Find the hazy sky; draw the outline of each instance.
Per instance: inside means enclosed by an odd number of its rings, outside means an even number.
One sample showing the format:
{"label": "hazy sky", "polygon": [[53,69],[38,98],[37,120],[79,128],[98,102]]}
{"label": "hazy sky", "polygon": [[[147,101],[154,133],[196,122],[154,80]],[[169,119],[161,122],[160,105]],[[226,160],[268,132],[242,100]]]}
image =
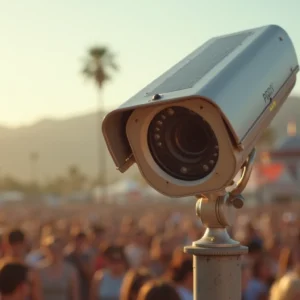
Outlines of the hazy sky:
{"label": "hazy sky", "polygon": [[[168,68],[211,37],[271,23],[284,27],[291,37],[300,56],[300,0],[248,0],[211,0],[207,1],[197,0],[38,0],[19,0],[10,1],[0,0],[0,52],[1,56],[0,75],[0,91],[1,107],[0,124],[18,125],[31,122],[44,117],[63,117],[92,111],[96,107],[98,95],[94,86],[85,82],[79,73],[83,57],[87,48],[93,44],[108,45],[117,55],[121,70],[106,88],[103,95],[108,107],[114,108],[124,101]],[[300,94],[300,84],[298,84],[294,92]]]}

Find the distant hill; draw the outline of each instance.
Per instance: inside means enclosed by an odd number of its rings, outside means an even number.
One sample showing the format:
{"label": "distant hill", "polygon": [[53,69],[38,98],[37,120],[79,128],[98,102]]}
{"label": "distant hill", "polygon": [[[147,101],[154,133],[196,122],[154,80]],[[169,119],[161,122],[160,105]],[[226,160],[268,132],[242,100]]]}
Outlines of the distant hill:
{"label": "distant hill", "polygon": [[[23,180],[28,180],[30,177],[30,163],[29,156],[31,152],[35,152],[39,153],[38,171],[39,177],[43,180],[63,174],[70,165],[75,164],[86,174],[91,177],[95,177],[97,173],[97,159],[98,139],[99,131],[97,130],[98,118],[96,113],[93,113],[62,120],[52,119],[42,120],[30,126],[25,126],[17,128],[10,128],[0,127],[0,168],[1,176],[8,174]],[[109,155],[101,135],[101,146],[107,158],[107,163],[109,167],[108,178],[116,180],[121,174],[116,170],[113,162]]]}
{"label": "distant hill", "polygon": [[[40,178],[44,179],[53,177],[64,172],[68,166],[75,164],[84,172],[93,178],[97,172],[97,139],[99,132],[97,129],[97,113],[68,118],[63,120],[53,119],[42,120],[37,123],[30,126],[25,126],[17,128],[7,128],[0,125],[0,175],[9,174],[21,179],[29,179],[30,171],[29,154],[32,152],[38,152],[40,156],[38,169],[40,174]],[[291,119],[295,120],[300,131],[300,97],[293,96],[289,98],[283,108],[273,122],[271,126],[275,129],[277,138],[282,140],[286,135],[286,125]],[[109,168],[108,177],[111,179],[119,179],[122,174],[115,170],[115,166],[106,149],[103,139],[101,134],[102,149],[106,154]],[[125,176],[130,176],[136,172],[136,168],[134,168]]]}

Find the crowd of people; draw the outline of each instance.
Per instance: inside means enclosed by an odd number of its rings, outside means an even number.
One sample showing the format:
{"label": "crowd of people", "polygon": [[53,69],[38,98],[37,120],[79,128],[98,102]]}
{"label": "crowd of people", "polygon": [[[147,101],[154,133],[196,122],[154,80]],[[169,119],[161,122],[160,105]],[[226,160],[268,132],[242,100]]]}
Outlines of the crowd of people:
{"label": "crowd of people", "polygon": [[[27,205],[13,204],[2,206],[0,212],[1,241],[0,246],[1,257],[0,262],[0,292],[2,300],[159,300],[193,300],[193,258],[183,252],[183,248],[201,237],[205,229],[194,213],[193,203],[140,203],[127,205],[107,204],[71,204],[52,207],[41,205]],[[234,226],[229,229],[231,235],[249,248],[249,253],[242,258],[242,300],[293,300],[300,299],[300,242],[298,213],[300,206],[296,203],[287,205],[276,205],[243,209],[237,217]]]}

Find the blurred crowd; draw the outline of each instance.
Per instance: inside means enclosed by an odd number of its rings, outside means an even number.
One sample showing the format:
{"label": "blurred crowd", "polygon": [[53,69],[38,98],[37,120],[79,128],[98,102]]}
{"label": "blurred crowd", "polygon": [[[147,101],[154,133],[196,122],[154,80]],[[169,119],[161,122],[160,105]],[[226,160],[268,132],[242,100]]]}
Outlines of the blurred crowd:
{"label": "blurred crowd", "polygon": [[[205,229],[194,213],[194,203],[177,203],[132,203],[127,205],[107,204],[78,204],[53,207],[38,205],[21,205],[12,204],[2,206],[0,212],[1,241],[0,246],[0,291],[2,300],[162,300],[193,300],[193,273],[192,258],[183,252],[183,247],[200,238]],[[231,235],[249,248],[249,253],[242,258],[242,300],[293,300],[300,299],[300,243],[299,220],[300,207],[298,203],[290,203],[242,209],[237,216],[234,226],[229,229]]]}

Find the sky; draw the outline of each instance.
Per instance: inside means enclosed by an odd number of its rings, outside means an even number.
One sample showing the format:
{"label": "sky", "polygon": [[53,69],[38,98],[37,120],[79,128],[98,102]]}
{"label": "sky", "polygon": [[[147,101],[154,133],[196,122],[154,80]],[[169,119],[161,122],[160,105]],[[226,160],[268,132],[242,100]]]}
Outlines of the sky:
{"label": "sky", "polygon": [[[174,64],[212,37],[269,24],[277,24],[283,27],[292,38],[300,61],[300,0],[250,0],[211,0],[207,1],[197,0],[65,0],[40,0],[12,1],[0,0],[0,53],[1,57],[0,70],[0,124],[8,126],[18,126],[32,123],[44,118],[63,118],[91,112],[97,108],[98,97],[103,97],[106,109],[114,109]],[[116,58],[121,70],[116,73],[100,95],[93,84],[84,80],[80,73],[87,49],[95,44],[107,46],[116,54]],[[300,83],[298,83],[293,93],[300,94]]]}

